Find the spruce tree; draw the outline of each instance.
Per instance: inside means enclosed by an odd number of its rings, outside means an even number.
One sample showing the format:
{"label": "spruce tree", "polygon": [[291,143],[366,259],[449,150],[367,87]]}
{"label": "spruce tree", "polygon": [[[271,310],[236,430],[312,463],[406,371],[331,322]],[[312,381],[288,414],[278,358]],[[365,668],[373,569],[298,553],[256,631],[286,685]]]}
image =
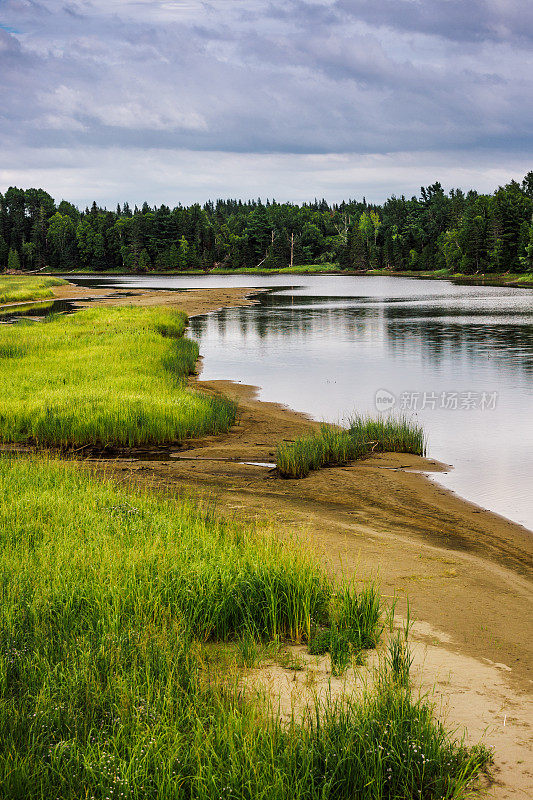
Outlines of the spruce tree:
{"label": "spruce tree", "polygon": [[6,268],[9,249],[6,242],[4,238],[0,234],[0,270],[4,270]]}
{"label": "spruce tree", "polygon": [[20,271],[20,261],[18,253],[15,249],[11,248],[9,251],[8,258],[7,267],[9,271]]}
{"label": "spruce tree", "polygon": [[190,262],[189,244],[186,238],[182,236],[179,242],[178,259],[178,270],[187,270],[189,266]]}

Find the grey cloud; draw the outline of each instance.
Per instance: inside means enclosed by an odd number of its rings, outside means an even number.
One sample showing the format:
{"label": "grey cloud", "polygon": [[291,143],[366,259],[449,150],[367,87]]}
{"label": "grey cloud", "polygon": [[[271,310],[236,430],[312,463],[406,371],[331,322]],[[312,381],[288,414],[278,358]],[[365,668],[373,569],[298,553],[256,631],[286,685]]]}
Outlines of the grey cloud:
{"label": "grey cloud", "polygon": [[450,0],[338,0],[335,7],[347,15],[364,21],[371,25],[385,26],[396,30],[421,33],[450,39],[456,41],[481,41],[488,40],[505,41],[511,39],[533,39],[533,7],[531,3],[519,0]]}
{"label": "grey cloud", "polygon": [[[2,74],[2,118],[0,141],[5,147],[55,151],[60,148],[106,153],[112,149],[215,152],[250,154],[378,154],[430,152],[472,153],[481,148],[510,153],[531,145],[533,109],[524,99],[532,95],[533,83],[531,55],[523,44],[528,14],[523,15],[522,37],[517,45],[518,5],[511,0],[505,4],[517,12],[498,26],[497,2],[442,0],[394,0],[320,2],[251,0],[245,4],[225,0],[183,3],[94,0],[63,5],[55,0],[8,0],[2,5],[6,26],[21,31],[20,35],[0,29],[0,67]],[[457,26],[469,47],[451,38]]]}

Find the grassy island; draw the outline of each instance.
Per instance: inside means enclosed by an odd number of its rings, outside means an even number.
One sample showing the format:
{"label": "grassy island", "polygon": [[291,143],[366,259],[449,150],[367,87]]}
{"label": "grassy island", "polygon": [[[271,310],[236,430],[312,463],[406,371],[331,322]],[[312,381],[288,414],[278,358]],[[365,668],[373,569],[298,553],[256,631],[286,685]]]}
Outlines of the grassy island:
{"label": "grassy island", "polygon": [[307,476],[309,472],[323,467],[341,465],[368,455],[373,452],[398,452],[424,455],[426,450],[425,436],[422,428],[407,418],[374,418],[356,417],[351,421],[348,429],[341,429],[332,425],[322,424],[319,433],[299,438],[293,442],[281,442],[276,448],[276,463],[279,473],[285,478],[301,478]]}

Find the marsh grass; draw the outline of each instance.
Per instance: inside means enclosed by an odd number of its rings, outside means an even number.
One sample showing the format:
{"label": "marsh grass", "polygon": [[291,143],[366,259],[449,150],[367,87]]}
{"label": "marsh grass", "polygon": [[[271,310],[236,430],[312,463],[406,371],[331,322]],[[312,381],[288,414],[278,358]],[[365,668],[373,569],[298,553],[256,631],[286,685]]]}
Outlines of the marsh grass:
{"label": "marsh grass", "polygon": [[349,435],[364,444],[370,446],[373,452],[395,452],[410,453],[418,455],[426,455],[426,444],[425,435],[422,427],[412,420],[404,416],[396,417],[392,416],[375,418],[358,415],[349,420]]}
{"label": "marsh grass", "polygon": [[40,325],[1,326],[0,331],[0,392],[3,398],[0,413],[0,442],[33,442],[40,446],[65,447],[155,444],[180,441],[186,438],[225,431],[234,423],[236,405],[223,398],[202,394],[186,387],[185,378],[194,371],[198,353],[197,344],[182,337],[188,320],[184,313],[158,308],[88,308],[68,316],[52,316]]}
{"label": "marsh grass", "polygon": [[273,274],[285,274],[340,273],[339,266],[337,263],[328,262],[321,264],[297,265],[290,267],[282,267],[269,269],[258,267],[229,269],[218,268],[210,270],[210,274],[258,274],[262,275]]}
{"label": "marsh grass", "polygon": [[52,287],[65,284],[64,280],[58,278],[46,276],[22,276],[16,275],[4,276],[0,276],[0,304],[22,302],[29,300],[40,299],[45,299],[53,296]]}
{"label": "marsh grass", "polygon": [[309,472],[323,467],[341,465],[365,456],[373,452],[399,452],[425,455],[426,445],[423,428],[405,417],[390,417],[374,419],[369,417],[357,416],[350,420],[348,429],[343,429],[329,425],[323,424],[317,434],[299,438],[292,442],[280,442],[276,450],[276,464],[281,477],[300,478],[307,476]]}
{"label": "marsh grass", "polygon": [[368,582],[358,591],[355,581],[343,580],[335,590],[330,608],[328,625],[313,625],[309,644],[309,652],[313,655],[322,655],[329,651],[331,659],[333,675],[340,676],[350,664],[362,664],[364,659],[364,651],[377,647],[382,635],[384,626],[380,595],[376,583]]}
{"label": "marsh grass", "polygon": [[218,673],[205,656],[204,640],[235,640],[245,662],[254,663],[257,643],[264,639],[305,640],[312,619],[354,626],[362,615],[373,617],[377,597],[356,598],[353,588],[339,594],[304,550],[215,519],[211,510],[186,501],[136,495],[95,479],[73,463],[3,456],[0,467],[0,797],[28,799],[169,800],[179,797],[208,800],[221,798],[327,800],[381,800],[420,797],[424,800],[455,797],[488,759],[484,750],[472,751],[453,741],[432,717],[430,708],[386,676],[362,698],[317,703],[306,718],[283,724],[273,710],[244,696],[236,678]]}
{"label": "marsh grass", "polygon": [[212,512],[189,502],[135,494],[95,479],[72,462],[3,457],[0,467],[0,798],[16,799],[172,800],[183,797],[195,800],[217,800],[221,798],[325,800],[381,800],[454,798],[487,760],[484,750],[472,751],[453,741],[432,717],[431,708],[385,677],[364,698],[318,704],[307,717],[284,724],[271,709],[247,698],[231,675],[218,673],[205,656],[204,640],[234,640],[247,663],[252,663],[260,639],[305,640],[312,619],[355,627],[362,616],[374,617],[376,596],[356,597],[352,588],[339,593],[303,549],[216,519]]}

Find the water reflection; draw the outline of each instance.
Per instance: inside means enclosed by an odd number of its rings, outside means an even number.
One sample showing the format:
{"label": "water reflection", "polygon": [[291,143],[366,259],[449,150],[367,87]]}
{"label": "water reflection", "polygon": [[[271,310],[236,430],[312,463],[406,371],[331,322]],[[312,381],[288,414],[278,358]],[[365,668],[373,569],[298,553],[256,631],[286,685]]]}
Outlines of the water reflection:
{"label": "water reflection", "polygon": [[220,337],[234,340],[236,336],[275,340],[282,338],[288,341],[306,336],[315,340],[338,336],[353,343],[382,338],[391,357],[399,358],[417,353],[419,358],[438,367],[440,362],[459,359],[478,365],[487,360],[498,361],[504,369],[511,367],[529,374],[533,367],[533,311],[518,313],[502,309],[496,314],[487,315],[487,309],[475,309],[469,316],[464,308],[454,316],[447,306],[433,306],[430,311],[424,306],[398,308],[384,304],[371,306],[365,305],[337,306],[317,298],[305,298],[306,302],[297,306],[287,303],[287,298],[282,295],[276,303],[276,295],[268,295],[258,308],[226,309],[209,316],[191,319],[191,330],[200,338],[211,335],[211,325],[216,325]]}
{"label": "water reflection", "polygon": [[[204,287],[248,286],[267,289],[256,306],[230,309],[191,319],[190,333],[199,341],[203,359],[203,376],[207,379],[230,379],[261,386],[261,399],[280,401],[320,419],[336,421],[355,411],[375,412],[375,392],[383,388],[395,395],[397,410],[405,398],[417,395],[416,414],[428,431],[431,456],[456,467],[438,480],[467,498],[533,528],[533,494],[531,490],[533,427],[530,423],[533,394],[533,294],[530,290],[495,287],[458,286],[447,282],[408,279],[322,276],[240,276],[159,277],[108,279],[108,286],[182,289]],[[475,395],[479,400],[483,394],[497,393],[494,407],[481,408],[481,403],[462,406],[460,398]],[[452,394],[459,398],[457,407],[441,407],[440,402],[423,404],[424,395],[439,397]]]}
{"label": "water reflection", "polygon": [[59,300],[54,301],[50,301],[31,303],[25,302],[18,304],[9,305],[0,310],[0,323],[10,324],[23,319],[41,319],[56,314],[68,312],[72,310],[73,304],[67,301]]}

